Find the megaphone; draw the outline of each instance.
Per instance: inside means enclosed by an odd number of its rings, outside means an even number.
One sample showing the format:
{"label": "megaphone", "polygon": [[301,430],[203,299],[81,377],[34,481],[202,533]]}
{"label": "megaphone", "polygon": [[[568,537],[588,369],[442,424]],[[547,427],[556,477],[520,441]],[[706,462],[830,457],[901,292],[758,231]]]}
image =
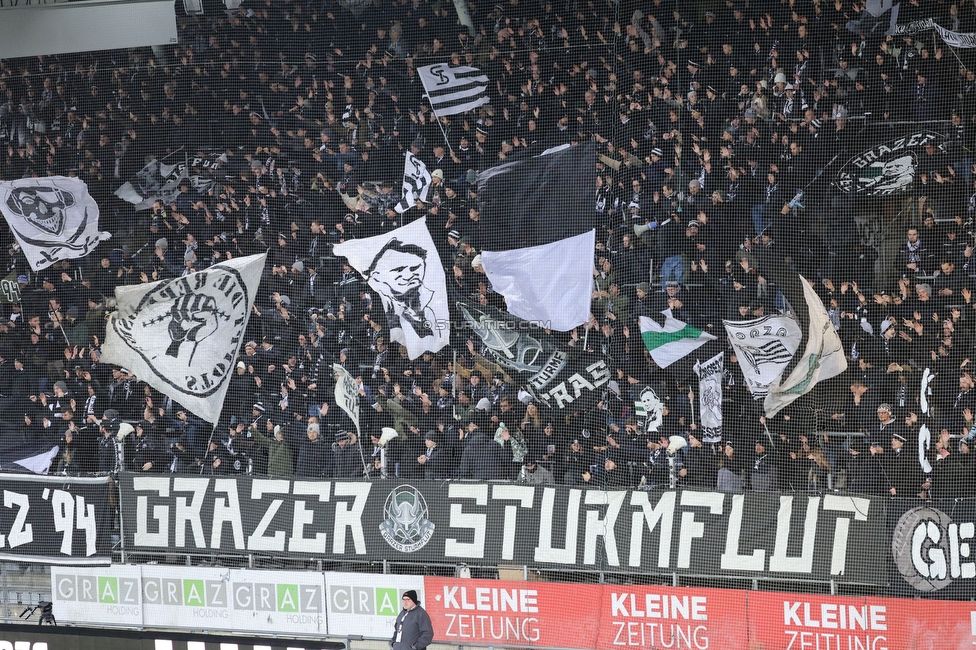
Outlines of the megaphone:
{"label": "megaphone", "polygon": [[638,237],[642,237],[644,233],[645,233],[653,228],[649,225],[637,224],[633,226],[634,235]]}

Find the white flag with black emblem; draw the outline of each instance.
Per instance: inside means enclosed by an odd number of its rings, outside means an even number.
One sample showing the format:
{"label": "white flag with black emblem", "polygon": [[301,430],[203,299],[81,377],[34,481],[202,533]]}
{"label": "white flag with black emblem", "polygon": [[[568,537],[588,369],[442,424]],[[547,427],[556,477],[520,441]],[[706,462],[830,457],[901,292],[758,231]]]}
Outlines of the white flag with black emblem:
{"label": "white flag with black emblem", "polygon": [[22,179],[0,183],[0,211],[20,245],[32,269],[39,271],[63,260],[84,257],[102,241],[110,238],[111,234],[98,229],[99,212],[97,203],[90,195],[86,184],[79,179],[60,176]]}
{"label": "white flag with black emblem", "polygon": [[790,362],[799,346],[802,335],[800,328],[794,319],[784,315],[765,316],[747,321],[723,321],[727,334],[745,381],[752,395],[755,400],[764,399],[771,385]]}
{"label": "white flag with black emblem", "polygon": [[487,91],[489,81],[487,75],[479,69],[472,66],[439,63],[418,67],[417,72],[436,117],[440,117],[462,113],[490,102]]}
{"label": "white flag with black emblem", "polygon": [[356,426],[357,434],[361,436],[359,417],[359,388],[355,378],[344,368],[338,364],[333,364],[333,370],[336,381],[334,393],[337,405],[347,414]]}
{"label": "white flag with black emblem", "polygon": [[386,234],[363,239],[350,240],[334,246],[333,253],[348,259],[350,265],[363,275],[369,286],[381,296],[390,332],[390,340],[402,344],[407,348],[410,359],[416,359],[426,351],[437,352],[450,343],[450,314],[444,269],[424,217]]}
{"label": "white flag with black emblem", "polygon": [[400,214],[415,206],[417,198],[426,203],[429,189],[432,182],[432,177],[425,164],[418,158],[407,152],[405,156],[405,166],[402,185],[403,191],[401,201],[393,208]]}
{"label": "white flag with black emblem", "polygon": [[118,308],[107,324],[102,361],[128,367],[138,378],[176,401],[201,418],[212,423],[217,422],[264,268],[266,254],[230,260],[186,276],[147,284],[118,287],[115,292]]}

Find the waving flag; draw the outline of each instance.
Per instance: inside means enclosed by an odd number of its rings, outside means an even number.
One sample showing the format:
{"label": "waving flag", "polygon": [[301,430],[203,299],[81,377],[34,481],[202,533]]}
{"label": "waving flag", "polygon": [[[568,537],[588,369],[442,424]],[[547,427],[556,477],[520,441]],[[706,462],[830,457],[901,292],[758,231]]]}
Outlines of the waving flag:
{"label": "waving flag", "polygon": [[432,178],[425,164],[418,158],[407,152],[405,156],[405,166],[403,178],[403,191],[402,198],[398,204],[394,206],[395,211],[401,214],[414,206],[417,199],[426,202],[429,189],[432,182]]}
{"label": "waving flag", "polygon": [[110,233],[98,231],[99,210],[97,203],[90,195],[86,184],[79,179],[59,176],[40,178],[30,178],[0,183],[0,211],[20,245],[32,269],[38,271],[64,260],[84,257],[102,241],[111,237]]}
{"label": "waving flag", "polygon": [[717,340],[715,336],[692,327],[673,317],[670,309],[661,312],[665,317],[662,323],[645,316],[639,318],[642,339],[652,358],[659,367],[665,368],[690,354],[710,341]]}
{"label": "waving flag", "polygon": [[152,283],[119,287],[115,291],[119,310],[112,314],[107,326],[102,361],[127,367],[141,380],[178,402],[206,421],[217,422],[262,275],[266,254],[228,260],[187,276]]}
{"label": "waving flag", "polygon": [[489,99],[487,95],[488,77],[477,68],[470,66],[456,66],[444,63],[418,67],[418,73],[436,117],[458,114],[488,103]]}
{"label": "waving flag", "polygon": [[334,246],[333,253],[348,259],[350,265],[365,277],[367,284],[381,296],[390,332],[390,340],[405,345],[411,359],[415,359],[427,351],[436,352],[450,343],[450,315],[445,273],[434,243],[426,224],[426,218],[422,218],[385,234],[363,239],[350,240]]}
{"label": "waving flag", "polygon": [[595,244],[594,199],[596,176],[595,144],[591,143],[560,147],[484,170],[478,177],[479,196],[484,202],[481,218],[486,228],[483,238],[475,242],[482,250],[482,264],[493,289],[504,296],[510,313],[548,329],[567,331],[589,320]]}
{"label": "waving flag", "polygon": [[811,391],[817,383],[841,374],[848,366],[841,341],[829,318],[822,300],[803,277],[785,268],[782,273],[785,277],[776,278],[776,282],[789,303],[802,331],[802,339],[798,348],[802,353],[789,364],[771,384],[764,402],[765,413],[770,418],[801,396]]}

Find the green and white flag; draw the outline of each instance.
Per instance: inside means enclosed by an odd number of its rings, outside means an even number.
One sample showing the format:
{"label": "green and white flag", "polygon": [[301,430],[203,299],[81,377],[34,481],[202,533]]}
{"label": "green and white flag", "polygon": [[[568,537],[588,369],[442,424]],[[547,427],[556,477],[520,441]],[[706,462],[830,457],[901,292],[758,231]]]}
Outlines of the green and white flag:
{"label": "green and white flag", "polygon": [[660,312],[665,316],[663,324],[643,315],[639,318],[642,339],[652,358],[659,367],[665,368],[693,352],[710,341],[715,340],[715,336],[694,328],[679,320],[673,318],[671,309]]}

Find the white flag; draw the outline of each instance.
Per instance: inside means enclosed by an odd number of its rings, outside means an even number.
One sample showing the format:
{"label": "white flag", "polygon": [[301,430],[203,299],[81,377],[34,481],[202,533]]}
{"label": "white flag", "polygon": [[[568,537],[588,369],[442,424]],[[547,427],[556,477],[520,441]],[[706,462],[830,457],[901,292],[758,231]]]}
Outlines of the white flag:
{"label": "white flag", "polygon": [[805,310],[809,323],[805,347],[801,356],[787,376],[779,376],[771,383],[764,404],[767,417],[773,417],[783,408],[801,396],[811,391],[818,382],[837,376],[846,370],[848,366],[842,343],[830,320],[823,302],[808,282],[799,276],[803,291],[804,303],[792,305],[797,310]]}
{"label": "white flag", "polygon": [[701,441],[707,444],[720,442],[722,438],[722,429],[723,421],[722,406],[724,367],[724,353],[720,353],[703,363],[699,360],[694,367],[695,372],[699,379],[700,424],[702,436]]}
{"label": "white flag", "polygon": [[487,95],[488,77],[476,67],[462,65],[456,66],[446,63],[419,67],[417,71],[430,102],[433,112],[439,117],[461,113],[490,102]]}
{"label": "white flag", "polygon": [[127,367],[141,380],[173,399],[204,420],[214,423],[219,419],[225,395],[262,275],[266,254],[230,260],[186,276],[147,284],[118,287],[115,292],[118,308],[108,321],[102,361]]}
{"label": "white flag", "polygon": [[763,317],[747,321],[723,321],[725,328],[748,387],[754,399],[763,399],[769,391],[769,386],[782,372],[789,363],[798,347],[802,336],[799,326],[796,321],[788,316],[778,315]]}
{"label": "white flag", "polygon": [[336,381],[335,390],[334,392],[337,405],[348,415],[356,427],[357,435],[361,437],[359,417],[359,390],[355,378],[344,368],[341,365],[333,364],[333,369]]}
{"label": "white flag", "polygon": [[131,179],[118,188],[115,193],[116,196],[132,204],[137,211],[151,208],[155,200],[160,200],[166,205],[172,203],[181,192],[179,187],[181,182],[187,176],[187,164],[182,160],[175,164],[167,164],[154,158]]}
{"label": "white flag", "polygon": [[363,275],[369,286],[381,296],[391,335],[391,341],[403,344],[413,360],[427,351],[436,352],[450,343],[450,314],[444,269],[424,217],[388,233],[364,239],[350,240],[334,246],[334,254],[348,259],[350,265]]}
{"label": "white flag", "polygon": [[418,158],[407,152],[405,156],[405,166],[403,178],[403,192],[401,200],[394,208],[400,215],[415,205],[417,199],[426,202],[429,189],[432,182],[432,178],[425,164]]}
{"label": "white flag", "polygon": [[98,231],[99,210],[97,203],[90,195],[86,184],[79,179],[60,176],[22,179],[9,182],[0,182],[0,211],[20,245],[32,269],[39,271],[65,259],[83,258],[102,241],[111,238],[111,233]]}

